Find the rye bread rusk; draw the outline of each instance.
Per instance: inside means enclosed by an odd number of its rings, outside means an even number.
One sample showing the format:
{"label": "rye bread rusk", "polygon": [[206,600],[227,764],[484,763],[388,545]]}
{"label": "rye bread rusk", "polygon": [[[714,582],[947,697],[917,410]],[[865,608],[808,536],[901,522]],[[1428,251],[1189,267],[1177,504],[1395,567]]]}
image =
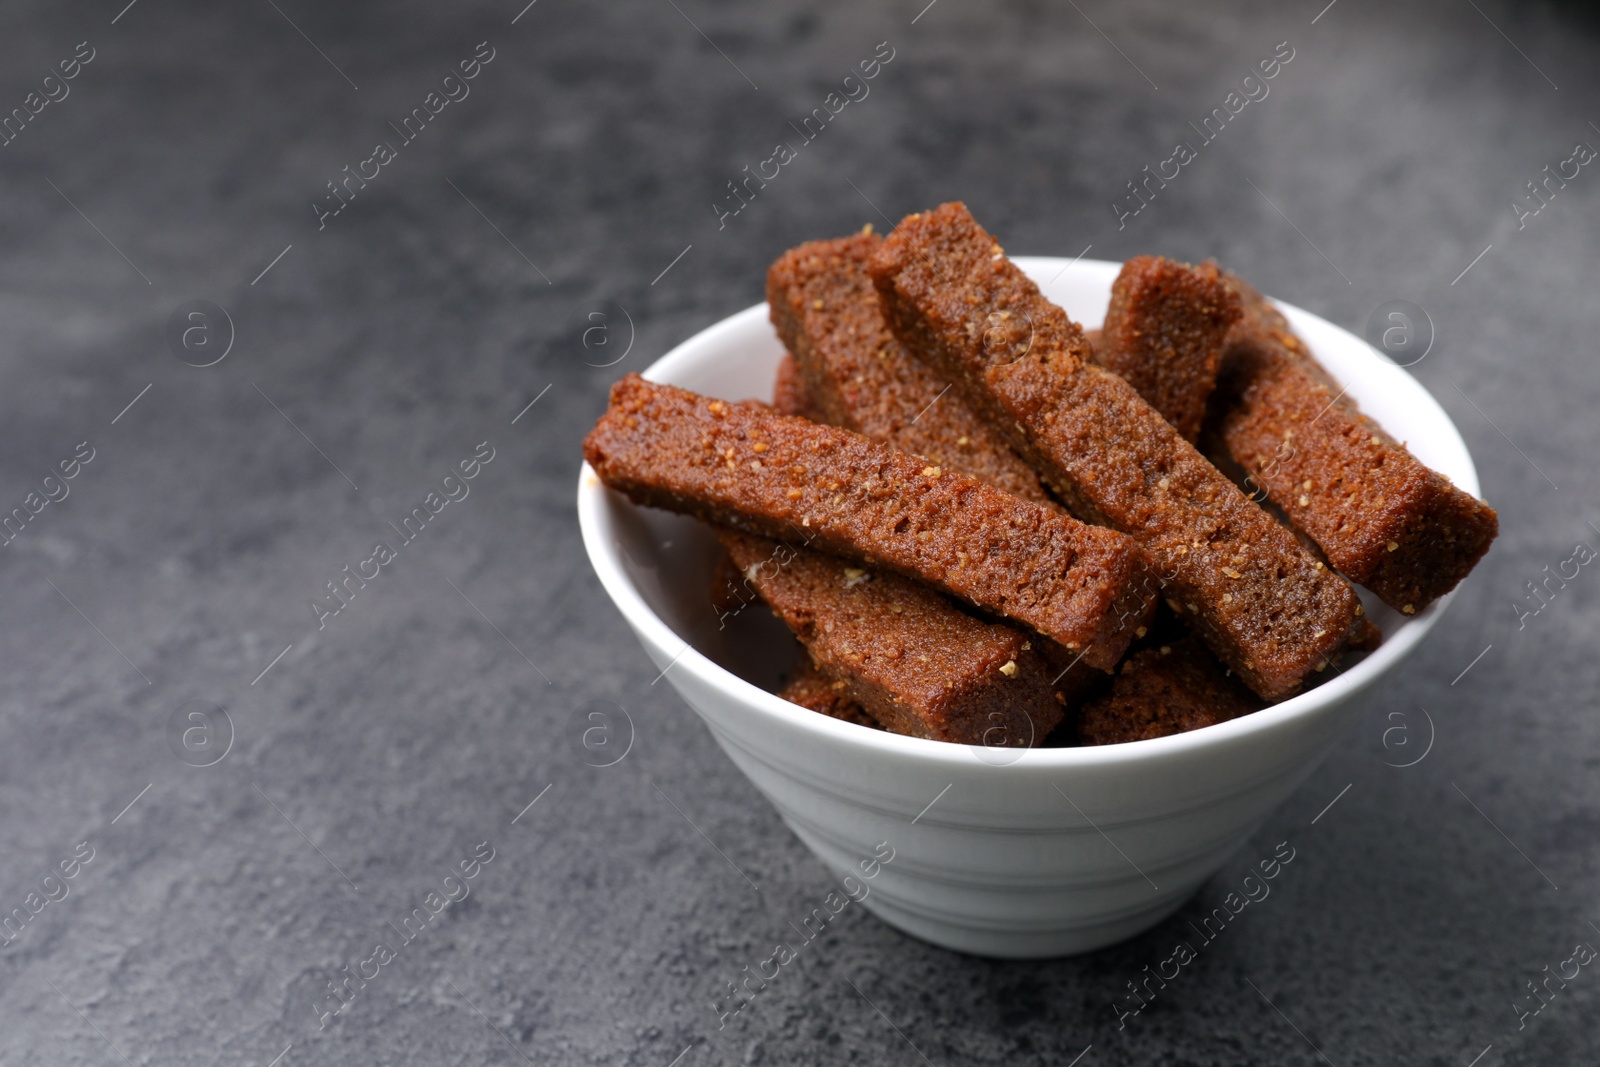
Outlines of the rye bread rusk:
{"label": "rye bread rusk", "polygon": [[810,660],[806,660],[791,672],[776,695],[801,707],[841,720],[873,729],[884,729],[856,703],[843,692],[844,687],[831,681],[820,672]]}
{"label": "rye bread rusk", "polygon": [[809,397],[792,353],[786,352],[779,362],[775,377],[772,406],[780,413],[822,421]]}
{"label": "rye bread rusk", "polygon": [[1499,529],[1496,511],[1425,465],[1367,416],[1331,378],[1276,308],[1242,278],[1223,272],[1224,279],[1240,296],[1245,314],[1230,332],[1206,433],[1206,446],[1238,466],[1247,491],[1261,492],[1322,549],[1333,566],[1404,614],[1414,614],[1455,587],[1487,552]]}
{"label": "rye bread rusk", "polygon": [[1286,698],[1345,642],[1357,618],[1358,601],[1349,584],[1302,549],[1292,534],[1255,505],[1116,374],[1091,362],[1081,328],[1044,296],[958,202],[905,218],[879,249],[869,267],[892,327],[912,351],[954,381],[974,407],[1043,473],[1057,495],[1078,517],[1128,533],[1148,552],[1171,603],[1251,689],[1270,701]]}
{"label": "rye bread rusk", "polygon": [[1130,538],[1111,530],[1086,525],[1045,504],[1027,501],[852,432],[752,406],[733,404],[629,375],[613,386],[610,406],[584,441],[585,456],[602,482],[641,504],[673,510],[759,535],[790,540],[925,581],[982,611],[1015,621],[1082,654],[1086,665],[1103,668],[1113,666],[1155,606],[1148,558]]}
{"label": "rye bread rusk", "polygon": [[732,561],[805,647],[813,664],[841,692],[890,732],[959,743],[1023,748],[1042,740],[1061,720],[1065,701],[1052,690],[1053,669],[1035,646],[1038,638],[1008,626],[985,622],[959,610],[928,586],[876,569],[867,569],[834,556],[723,528],[717,535]]}
{"label": "rye bread rusk", "polygon": [[1219,276],[1214,264],[1195,267],[1156,256],[1138,256],[1126,261],[1116,279],[1100,336],[1091,342],[1094,360],[1122,377],[1188,441],[1196,442],[1215,383],[1227,333],[1241,315],[1239,298]]}
{"label": "rye bread rusk", "polygon": [[1195,636],[1187,635],[1166,645],[1142,649],[1125,660],[1107,692],[1088,701],[1079,712],[1077,724],[1079,740],[1086,745],[1111,744],[1162,737],[1220,723],[1260,709],[1265,703],[1235,677],[1227,674],[1211,651]]}
{"label": "rye bread rusk", "polygon": [[792,355],[815,419],[859,432],[870,438],[922,456],[1024,498],[1045,502],[1049,500],[1037,473],[950,388],[950,383],[906,350],[889,328],[865,265],[883,238],[866,231],[849,237],[805,243],[787,252],[772,265],[767,274],[767,297],[772,324]]}

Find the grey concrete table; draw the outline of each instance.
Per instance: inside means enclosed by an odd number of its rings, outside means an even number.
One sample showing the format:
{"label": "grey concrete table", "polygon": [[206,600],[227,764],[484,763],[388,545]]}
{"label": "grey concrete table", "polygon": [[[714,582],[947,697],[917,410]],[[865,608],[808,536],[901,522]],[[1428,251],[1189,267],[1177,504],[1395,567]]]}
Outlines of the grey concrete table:
{"label": "grey concrete table", "polygon": [[[1563,963],[1600,937],[1595,630],[1600,582],[1587,568],[1539,600],[1529,592],[1596,532],[1595,165],[1533,199],[1527,186],[1599,140],[1595,25],[1583,5],[1296,0],[1286,5],[904,2],[823,9],[689,0],[344,4],[76,0],[7,4],[0,20],[0,358],[0,512],[13,516],[0,557],[0,915],[0,1062],[7,1064],[1029,1063],[1052,1064],[1578,1064],[1600,1057],[1600,967]],[[967,959],[909,939],[858,910],[724,1029],[711,1004],[826,888],[828,878],[662,684],[601,592],[582,555],[572,505],[580,439],[614,379],[761,295],[764,266],[787,246],[960,197],[1018,254],[1218,256],[1277,294],[1357,330],[1393,299],[1425,308],[1436,337],[1416,372],[1459,422],[1502,519],[1502,538],[1422,652],[1371,703],[1339,751],[1189,907],[1144,937],[1085,958],[1023,964]],[[1112,1004],[1281,840],[1297,850],[1285,876],[1121,1030]],[[873,54],[893,57],[748,202],[729,191]],[[1180,140],[1199,147],[1152,199],[1128,200],[1128,182],[1160,168]],[[1285,56],[1264,95],[1244,77],[1276,52]],[[633,722],[590,720],[594,700],[621,704]]]}

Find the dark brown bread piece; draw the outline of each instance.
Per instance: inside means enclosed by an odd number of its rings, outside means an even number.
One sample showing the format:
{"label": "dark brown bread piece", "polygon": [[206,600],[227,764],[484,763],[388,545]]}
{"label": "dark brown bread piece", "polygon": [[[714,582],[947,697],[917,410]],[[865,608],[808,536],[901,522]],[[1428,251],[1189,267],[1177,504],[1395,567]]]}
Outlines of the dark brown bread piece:
{"label": "dark brown bread piece", "polygon": [[924,457],[1024,498],[1045,502],[1049,500],[1037,474],[950,389],[950,383],[909,353],[889,329],[865,266],[882,239],[876,234],[865,232],[845,238],[807,243],[789,251],[774,263],[767,274],[767,297],[773,325],[791,353],[815,410],[808,413],[815,419],[862,433],[872,439]]}
{"label": "dark brown bread piece", "polygon": [[1078,735],[1084,745],[1104,745],[1162,737],[1220,723],[1260,709],[1265,703],[1233,676],[1229,676],[1208,648],[1193,635],[1170,644],[1141,650],[1125,660],[1109,691],[1085,704],[1078,717]]}
{"label": "dark brown bread piece", "polygon": [[1166,584],[1164,593],[1216,652],[1251,688],[1270,701],[1287,697],[1345,641],[1356,619],[1357,597],[1345,581],[1302,549],[1292,534],[1250,501],[1120,377],[1089,361],[1081,329],[1044,297],[959,202],[902,221],[869,266],[892,327],[915,353],[956,382],[971,404],[1044,474],[1058,495],[1078,517],[1125,531],[1145,548]]}
{"label": "dark brown bread piece", "polygon": [[1020,748],[1039,743],[1062,718],[1064,697],[1057,697],[1051,685],[1055,673],[1034,645],[1038,639],[1008,626],[986,623],[957,609],[929,587],[879,570],[862,568],[837,557],[730,530],[717,531],[733,563],[753,583],[762,598],[798,637],[818,669],[890,732],[968,744],[1001,743]]}
{"label": "dark brown bread piece", "polygon": [[1487,552],[1499,529],[1496,511],[1421,463],[1372,420],[1332,380],[1282,316],[1259,292],[1235,275],[1223,275],[1240,296],[1246,314],[1230,333],[1206,437],[1208,450],[1225,455],[1246,474],[1245,490],[1261,492],[1322,549],[1333,566],[1401,612],[1412,615],[1455,587]]}
{"label": "dark brown bread piece", "polygon": [[1343,652],[1371,652],[1382,646],[1384,636],[1381,629],[1369,619],[1364,617],[1358,624],[1346,646]]}
{"label": "dark brown bread piece", "polygon": [[613,386],[610,407],[585,440],[585,457],[603,482],[641,504],[687,513],[712,523],[797,542],[918,578],[987,612],[1010,619],[1083,653],[1087,666],[1112,667],[1154,607],[1148,560],[1131,538],[1084,524],[1044,504],[1028,501],[848,431],[749,406],[732,404],[630,375]]}
{"label": "dark brown bread piece", "polygon": [[808,418],[819,421],[818,414],[807,393],[794,356],[786,352],[780,361],[776,373],[772,406],[782,414]]}
{"label": "dark brown bread piece", "polygon": [[804,708],[841,720],[873,729],[883,728],[844,692],[844,685],[829,680],[808,660],[793,672],[777,695]]}
{"label": "dark brown bread piece", "polygon": [[1187,440],[1193,443],[1200,433],[1209,398],[1215,386],[1224,341],[1230,328],[1240,317],[1240,299],[1219,277],[1214,265],[1191,266],[1156,256],[1138,256],[1126,261],[1114,283],[1101,337],[1092,343],[1093,357],[1103,366],[1119,374]]}

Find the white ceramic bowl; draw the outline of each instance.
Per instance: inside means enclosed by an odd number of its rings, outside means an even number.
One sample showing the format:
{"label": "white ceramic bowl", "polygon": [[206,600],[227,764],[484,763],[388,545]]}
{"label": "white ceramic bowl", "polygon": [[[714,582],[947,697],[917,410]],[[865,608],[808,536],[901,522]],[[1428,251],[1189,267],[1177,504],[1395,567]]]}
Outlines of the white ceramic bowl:
{"label": "white ceramic bowl", "polygon": [[[737,627],[719,630],[708,599],[714,540],[693,521],[633,505],[604,488],[585,465],[579,482],[578,507],[584,543],[598,577],[662,675],[700,716],[731,760],[771,802],[793,831],[838,878],[853,873],[885,841],[895,855],[865,886],[864,906],[894,926],[939,945],[991,957],[1046,957],[1085,952],[1140,933],[1178,908],[1314,770],[1358,708],[1360,694],[1409,655],[1447,607],[1449,596],[1409,619],[1364,599],[1388,638],[1380,649],[1319,688],[1252,715],[1182,735],[1097,748],[979,749],[874,731],[799,708],[766,691],[793,659],[795,645],[764,609],[744,612]],[[1280,304],[1293,326],[1362,407],[1425,462],[1471,493],[1479,490],[1467,448],[1445,412],[1417,381],[1358,338],[1310,313]],[[761,304],[717,323],[675,348],[646,371],[644,376],[723,398],[769,397],[782,347]],[[1117,263],[1018,256],[1016,263],[1085,327],[1102,321]]]}

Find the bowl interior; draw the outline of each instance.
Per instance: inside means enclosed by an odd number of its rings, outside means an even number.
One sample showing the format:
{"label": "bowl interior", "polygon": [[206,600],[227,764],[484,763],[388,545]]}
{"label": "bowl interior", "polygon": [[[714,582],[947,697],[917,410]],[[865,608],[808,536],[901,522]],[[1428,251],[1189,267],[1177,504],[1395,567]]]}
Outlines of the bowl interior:
{"label": "bowl interior", "polygon": [[[796,708],[770,695],[799,652],[797,642],[765,609],[752,608],[719,620],[708,597],[717,548],[714,538],[695,520],[633,505],[604,489],[586,467],[580,483],[579,508],[585,543],[602,583],[640,635],[676,658],[670,669],[698,672],[738,695],[758,714],[776,715],[853,743],[917,752],[927,758],[955,757],[964,747],[868,730]],[[1471,494],[1480,491],[1476,472],[1463,440],[1444,410],[1412,376],[1357,337],[1309,312],[1279,303],[1281,310],[1328,370],[1367,413],[1425,462]],[[1452,597],[1445,597],[1414,617],[1402,616],[1359,588],[1368,612],[1386,635],[1383,646],[1330,682],[1263,711],[1189,734],[1092,749],[1034,749],[1023,754],[1028,761],[1061,764],[1134,757],[1140,753],[1225,743],[1226,738],[1258,730],[1357,692],[1406,656],[1434,624]],[[725,399],[770,398],[776,366],[784,351],[769,322],[765,305],[757,305],[715,324],[676,347],[644,372],[645,377]],[[1119,263],[1042,257],[1015,257],[1014,262],[1039,284],[1044,293],[1088,329],[1101,324]]]}

